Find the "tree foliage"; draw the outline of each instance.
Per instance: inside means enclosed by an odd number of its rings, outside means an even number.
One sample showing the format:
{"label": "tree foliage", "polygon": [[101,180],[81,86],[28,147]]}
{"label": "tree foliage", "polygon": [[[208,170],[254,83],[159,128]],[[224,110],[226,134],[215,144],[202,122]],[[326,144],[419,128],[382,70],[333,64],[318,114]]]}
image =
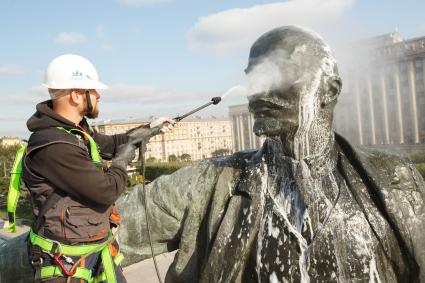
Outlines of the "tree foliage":
{"label": "tree foliage", "polygon": [[168,156],[168,162],[177,162],[178,161],[178,157],[174,154],[172,154]]}
{"label": "tree foliage", "polygon": [[158,160],[154,157],[150,157],[146,159],[146,162],[155,162]]}
{"label": "tree foliage", "polygon": [[180,160],[184,162],[190,162],[191,160],[191,155],[186,153],[184,153],[180,156]]}
{"label": "tree foliage", "polygon": [[220,148],[222,149],[218,149],[212,152],[212,157],[218,157],[225,156],[230,154],[230,150],[225,148]]}

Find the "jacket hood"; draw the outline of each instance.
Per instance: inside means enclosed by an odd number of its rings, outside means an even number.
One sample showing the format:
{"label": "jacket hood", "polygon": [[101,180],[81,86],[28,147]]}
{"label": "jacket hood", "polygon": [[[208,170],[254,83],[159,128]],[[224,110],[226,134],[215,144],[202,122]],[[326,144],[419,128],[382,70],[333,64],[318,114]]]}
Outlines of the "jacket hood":
{"label": "jacket hood", "polygon": [[[36,108],[36,112],[28,119],[27,124],[29,131],[34,132],[48,128],[53,127],[75,128],[76,126],[74,123],[54,112],[52,108],[52,100],[48,100],[37,104]],[[80,124],[87,125],[87,123],[84,118]]]}

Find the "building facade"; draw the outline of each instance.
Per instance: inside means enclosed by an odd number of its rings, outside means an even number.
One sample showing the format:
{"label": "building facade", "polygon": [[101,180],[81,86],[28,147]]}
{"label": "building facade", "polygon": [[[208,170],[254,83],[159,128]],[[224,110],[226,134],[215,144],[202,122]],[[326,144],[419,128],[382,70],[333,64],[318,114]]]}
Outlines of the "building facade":
{"label": "building facade", "polygon": [[353,56],[357,58],[356,62],[351,65],[344,80],[343,85],[344,92],[341,96],[336,111],[335,121],[336,129],[349,139],[355,143],[366,145],[389,145],[393,146],[404,145],[420,145],[425,143],[425,75],[424,71],[425,61],[425,37],[406,40],[396,32],[360,42],[355,45],[353,51]]}
{"label": "building facade", "polygon": [[[167,161],[172,154],[180,158],[183,155],[190,155],[191,160],[198,160],[211,157],[218,151],[222,153],[231,153],[233,149],[232,136],[232,126],[230,121],[226,119],[214,118],[204,119],[186,119],[177,123],[173,129],[167,133],[154,136],[147,145],[146,158],[150,158],[163,162]],[[130,122],[105,122],[97,123],[93,126],[101,133],[109,135],[123,133],[142,124],[150,123],[146,121],[132,121]]]}
{"label": "building facade", "polygon": [[20,138],[16,137],[7,137],[5,136],[0,138],[0,145],[4,147],[15,146],[15,145],[19,145],[21,141]]}
{"label": "building facade", "polygon": [[233,126],[233,143],[235,151],[239,151],[253,149],[258,148],[261,146],[265,139],[264,137],[257,137],[253,132],[253,126],[254,118],[252,114],[248,110],[248,104],[243,104],[241,105],[235,105],[229,107],[229,116]]}

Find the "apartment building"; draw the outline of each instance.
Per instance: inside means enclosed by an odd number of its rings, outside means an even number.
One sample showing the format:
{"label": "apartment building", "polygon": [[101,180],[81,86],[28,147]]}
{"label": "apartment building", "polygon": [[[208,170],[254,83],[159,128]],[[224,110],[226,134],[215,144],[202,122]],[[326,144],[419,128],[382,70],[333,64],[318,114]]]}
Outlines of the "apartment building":
{"label": "apartment building", "polygon": [[19,145],[21,141],[20,138],[16,137],[3,136],[5,137],[0,137],[0,145],[4,147]]}
{"label": "apartment building", "polygon": [[[150,141],[147,146],[146,158],[152,158],[162,162],[167,161],[172,154],[180,158],[183,154],[190,155],[191,160],[197,160],[212,157],[214,153],[218,151],[231,153],[233,151],[232,132],[232,126],[230,120],[223,118],[199,118],[195,119],[186,119],[177,123],[175,127],[170,132],[153,137]],[[109,134],[114,134],[123,133],[142,124],[148,124],[148,121],[104,121],[93,125],[100,133]]]}
{"label": "apartment building", "polygon": [[343,86],[344,93],[340,97],[334,121],[336,129],[353,142],[365,145],[419,145],[425,143],[425,75],[424,71],[425,59],[425,37],[410,39],[404,39],[398,32],[394,32],[362,41],[357,43],[353,46],[352,54],[357,58],[355,64],[351,64],[344,79]]}

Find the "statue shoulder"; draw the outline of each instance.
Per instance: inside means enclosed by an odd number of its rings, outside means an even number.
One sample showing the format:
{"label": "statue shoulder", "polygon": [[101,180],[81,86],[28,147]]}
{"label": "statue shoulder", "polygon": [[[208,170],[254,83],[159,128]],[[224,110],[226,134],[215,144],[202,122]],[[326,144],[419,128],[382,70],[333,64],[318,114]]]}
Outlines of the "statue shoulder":
{"label": "statue shoulder", "polygon": [[390,189],[397,189],[405,191],[416,191],[424,193],[425,187],[424,180],[413,164],[410,159],[396,152],[387,150],[363,147],[356,147],[357,154],[364,160],[369,172],[375,179],[379,179],[380,183]]}
{"label": "statue shoulder", "polygon": [[361,146],[354,146],[342,137],[336,134],[336,140],[340,151],[351,160],[354,166],[361,167],[365,174],[377,184],[382,190],[390,190],[395,189],[403,191],[416,191],[425,196],[425,185],[422,177],[409,159],[399,153],[393,151]]}

